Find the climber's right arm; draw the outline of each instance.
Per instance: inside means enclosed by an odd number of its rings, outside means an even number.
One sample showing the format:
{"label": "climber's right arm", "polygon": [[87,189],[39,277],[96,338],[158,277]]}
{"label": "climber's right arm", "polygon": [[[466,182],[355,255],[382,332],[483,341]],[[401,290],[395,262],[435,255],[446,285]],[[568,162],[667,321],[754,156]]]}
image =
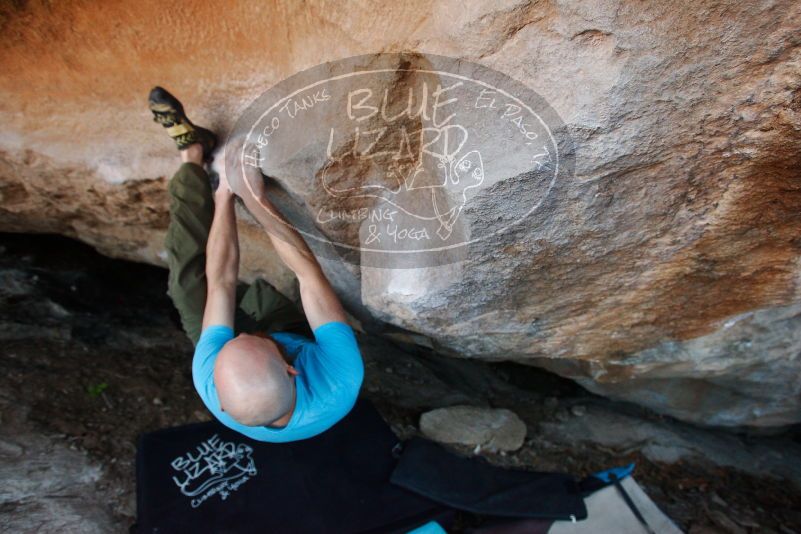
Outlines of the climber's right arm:
{"label": "climber's right arm", "polygon": [[242,197],[247,208],[253,214],[266,230],[276,251],[281,259],[295,274],[299,282],[301,301],[308,322],[312,330],[329,322],[346,322],[345,312],[331,285],[316,258],[300,234],[284,218],[268,198],[265,191],[262,189],[257,191],[256,195],[244,193]]}
{"label": "climber's right arm", "polygon": [[314,330],[319,326],[331,322],[346,322],[346,316],[341,304],[315,256],[301,235],[283,216],[268,196],[260,166],[259,147],[252,143],[246,143],[245,138],[235,138],[226,149],[225,180],[229,181],[232,189],[243,201],[247,209],[259,222],[267,233],[275,250],[284,263],[294,272],[299,282],[302,305],[310,327]]}

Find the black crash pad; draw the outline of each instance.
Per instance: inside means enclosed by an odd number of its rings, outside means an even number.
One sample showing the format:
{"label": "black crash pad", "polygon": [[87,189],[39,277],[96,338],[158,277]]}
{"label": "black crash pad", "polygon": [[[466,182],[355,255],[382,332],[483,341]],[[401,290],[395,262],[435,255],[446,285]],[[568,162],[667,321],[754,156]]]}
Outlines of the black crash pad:
{"label": "black crash pad", "polygon": [[482,458],[470,458],[457,455],[437,444],[416,437],[406,444],[391,478],[392,483],[459,510],[496,517],[560,520],[581,520],[588,516],[582,493],[575,479],[568,474],[505,469],[491,464]]}
{"label": "black crash pad", "polygon": [[132,531],[145,533],[251,533],[331,533],[404,532],[431,519],[446,521],[453,515],[444,506],[389,483],[390,477],[397,461],[392,454],[398,440],[370,403],[361,398],[349,415],[331,429],[311,439],[283,444],[258,442],[230,430],[216,421],[160,430],[140,436],[137,449],[137,523]]}

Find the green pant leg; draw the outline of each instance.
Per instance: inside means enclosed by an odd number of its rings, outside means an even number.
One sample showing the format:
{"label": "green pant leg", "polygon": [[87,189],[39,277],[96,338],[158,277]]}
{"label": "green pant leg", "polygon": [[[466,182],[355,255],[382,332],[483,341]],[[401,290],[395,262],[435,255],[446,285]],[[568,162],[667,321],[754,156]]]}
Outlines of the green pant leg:
{"label": "green pant leg", "polygon": [[300,333],[307,333],[308,328],[305,317],[297,306],[275,289],[272,285],[261,279],[256,279],[243,293],[237,310],[236,321],[238,332],[270,332],[293,331]]}
{"label": "green pant leg", "polygon": [[207,173],[201,166],[193,163],[183,163],[171,180],[168,187],[170,198],[170,221],[165,241],[169,270],[168,293],[179,313],[184,331],[192,342],[196,345],[200,336],[207,289],[205,270],[206,257],[205,251],[214,211],[214,204],[212,192]]}

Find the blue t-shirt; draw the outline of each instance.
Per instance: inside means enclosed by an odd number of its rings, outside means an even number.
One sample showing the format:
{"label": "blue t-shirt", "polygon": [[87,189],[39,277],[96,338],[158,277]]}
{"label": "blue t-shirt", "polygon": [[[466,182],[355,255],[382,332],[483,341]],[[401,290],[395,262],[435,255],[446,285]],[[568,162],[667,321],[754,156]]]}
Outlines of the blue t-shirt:
{"label": "blue t-shirt", "polygon": [[192,368],[194,385],[204,403],[216,418],[226,426],[255,440],[273,442],[286,442],[305,439],[325,431],[349,413],[356,401],[363,378],[364,370],[360,352],[352,328],[343,322],[329,322],[314,329],[314,342],[303,336],[287,333],[271,333],[272,339],[282,345],[299,374],[295,377],[296,393],[296,403],[292,416],[284,428],[242,425],[221,409],[213,379],[214,365],[218,354],[224,345],[234,337],[234,332],[230,327],[219,325],[209,326],[203,330],[195,350]]}

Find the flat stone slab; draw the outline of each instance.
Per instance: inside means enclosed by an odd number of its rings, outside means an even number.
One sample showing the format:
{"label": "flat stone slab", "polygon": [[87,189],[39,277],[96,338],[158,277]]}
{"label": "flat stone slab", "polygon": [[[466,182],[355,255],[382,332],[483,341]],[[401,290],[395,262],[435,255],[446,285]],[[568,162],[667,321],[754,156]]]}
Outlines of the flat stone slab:
{"label": "flat stone slab", "polygon": [[425,436],[440,443],[459,444],[501,451],[513,451],[522,447],[526,434],[526,424],[513,412],[506,409],[493,409],[469,406],[456,406],[433,410],[423,414],[420,419],[420,429]]}

